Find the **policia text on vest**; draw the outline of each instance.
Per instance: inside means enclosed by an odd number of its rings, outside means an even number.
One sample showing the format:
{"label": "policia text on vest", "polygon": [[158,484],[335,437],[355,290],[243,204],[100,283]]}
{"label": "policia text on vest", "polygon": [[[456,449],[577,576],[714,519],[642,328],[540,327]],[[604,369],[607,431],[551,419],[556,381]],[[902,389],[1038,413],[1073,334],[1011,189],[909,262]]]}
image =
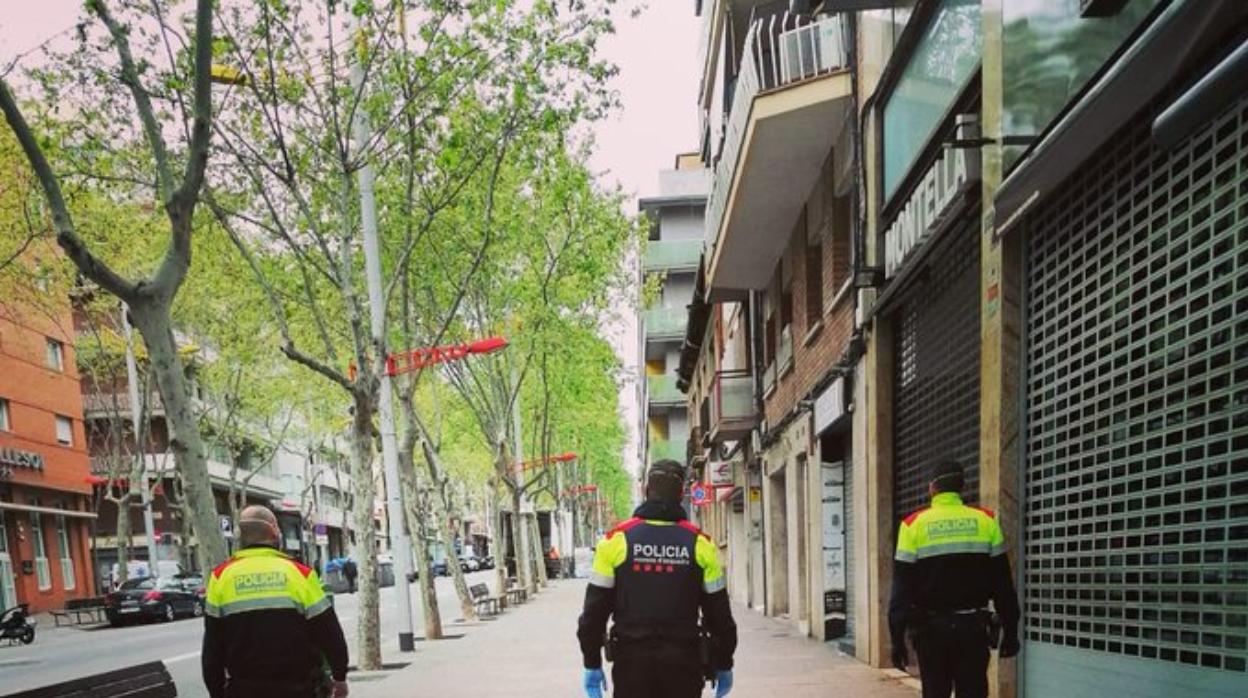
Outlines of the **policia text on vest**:
{"label": "policia text on vest", "polygon": [[[963,485],[962,469],[955,463],[942,463],[931,471],[932,506],[907,515],[899,527],[889,616],[894,665],[904,669],[909,660],[905,637],[909,631],[918,656],[924,698],[948,698],[955,689],[958,698],[986,698],[989,651],[999,643],[994,635],[1000,630],[1000,657],[1012,657],[1020,650],[1017,635],[1020,611],[1011,577],[1003,534],[993,511],[963,504],[959,492]],[[991,600],[995,614],[986,608]]]}
{"label": "policia text on vest", "polygon": [[348,651],[340,624],[315,572],[267,545],[245,548],[212,572],[208,581],[202,663],[204,681],[212,698],[311,698],[324,695],[345,696]]}
{"label": "policia text on vest", "polygon": [[[612,530],[596,548],[583,611],[577,628],[585,669],[587,697],[597,698],[603,694],[602,651],[608,618],[614,619],[610,637],[615,698],[696,698],[709,676],[716,684],[717,696],[725,696],[731,688],[733,659],[737,638],[728,598],[724,573],[719,563],[716,545],[685,519],[684,510],[678,503],[684,468],[669,460],[653,464],[647,486],[648,501],[636,510],[634,517]],[[663,478],[665,466],[678,478],[675,498],[654,496],[655,470]]]}

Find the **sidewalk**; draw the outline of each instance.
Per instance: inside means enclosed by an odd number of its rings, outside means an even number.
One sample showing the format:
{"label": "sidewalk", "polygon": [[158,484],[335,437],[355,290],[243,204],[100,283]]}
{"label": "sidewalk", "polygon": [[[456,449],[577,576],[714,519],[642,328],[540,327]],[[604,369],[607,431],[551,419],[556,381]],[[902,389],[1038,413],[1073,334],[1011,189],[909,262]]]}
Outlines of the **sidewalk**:
{"label": "sidewalk", "polygon": [[[415,654],[386,656],[385,662],[411,662],[403,669],[371,674],[351,673],[351,698],[442,696],[449,698],[581,698],[581,660],[574,633],[586,582],[569,580],[553,583],[529,603],[511,608],[497,620],[468,625],[448,625],[445,631],[463,638],[418,644]],[[733,698],[811,698],[815,696],[844,695],[866,698],[916,698],[918,693],[821,643],[794,636],[785,625],[738,606],[735,611],[740,636]]]}

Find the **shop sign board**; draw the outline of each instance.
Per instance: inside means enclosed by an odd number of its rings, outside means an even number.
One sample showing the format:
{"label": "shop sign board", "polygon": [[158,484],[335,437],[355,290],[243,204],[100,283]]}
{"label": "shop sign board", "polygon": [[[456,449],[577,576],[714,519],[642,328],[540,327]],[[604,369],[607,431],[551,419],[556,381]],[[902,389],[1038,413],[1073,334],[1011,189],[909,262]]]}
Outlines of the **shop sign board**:
{"label": "shop sign board", "polygon": [[816,398],[814,404],[814,434],[820,435],[845,415],[845,380],[844,376],[839,376],[821,393]]}
{"label": "shop sign board", "polygon": [[945,148],[910,195],[885,233],[885,273],[888,278],[895,276],[912,253],[918,249],[938,230],[948,223],[961,210],[962,195],[980,180],[979,151],[963,148]]}

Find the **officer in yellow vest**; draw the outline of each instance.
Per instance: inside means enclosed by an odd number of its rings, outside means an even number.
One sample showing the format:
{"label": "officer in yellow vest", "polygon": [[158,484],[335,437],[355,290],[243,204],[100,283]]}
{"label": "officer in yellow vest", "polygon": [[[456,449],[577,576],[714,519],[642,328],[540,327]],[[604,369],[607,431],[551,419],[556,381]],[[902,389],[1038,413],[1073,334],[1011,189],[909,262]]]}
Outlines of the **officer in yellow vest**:
{"label": "officer in yellow vest", "polygon": [[203,679],[212,698],[311,698],[328,694],[334,698],[346,698],[348,691],[345,678],[349,656],[344,636],[329,598],[325,595],[316,572],[279,551],[280,531],[274,513],[261,506],[249,506],[239,514],[240,551],[212,571],[207,582],[203,647],[201,656]]}
{"label": "officer in yellow vest", "polygon": [[[609,638],[613,649],[615,698],[697,698],[709,673],[719,698],[727,695],[733,686],[732,666],[737,637],[716,544],[686,519],[681,503],[685,478],[683,465],[667,459],[651,465],[646,484],[646,501],[634,512],[634,517],[613,529],[597,546],[577,632],[584,663],[584,688],[588,698],[602,698],[606,683],[601,652],[609,616],[615,620]],[[707,636],[704,657],[699,619]]]}
{"label": "officer in yellow vest", "polygon": [[991,601],[1003,633],[998,654],[1003,658],[1013,657],[1019,652],[1018,627],[1020,612],[1009,566],[1003,533],[993,511],[963,504],[960,493],[964,485],[963,469],[955,462],[943,462],[931,470],[929,490],[932,505],[911,514],[901,522],[898,534],[889,618],[893,647],[893,665],[904,669],[909,661],[905,638],[907,630],[911,631],[918,658],[924,698],[948,698],[955,689],[958,698],[986,698],[989,653],[996,624],[986,606]]}

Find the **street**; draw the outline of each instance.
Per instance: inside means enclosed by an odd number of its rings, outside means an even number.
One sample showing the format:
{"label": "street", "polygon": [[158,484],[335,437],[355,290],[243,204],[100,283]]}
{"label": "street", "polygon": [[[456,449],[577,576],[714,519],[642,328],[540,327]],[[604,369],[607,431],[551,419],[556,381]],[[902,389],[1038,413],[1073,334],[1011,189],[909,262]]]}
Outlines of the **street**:
{"label": "street", "polygon": [[[29,646],[0,647],[0,685],[4,695],[155,660],[164,661],[175,681],[179,696],[201,698],[208,696],[201,682],[199,661],[203,622],[188,618],[168,623],[153,623],[117,628],[104,625],[85,627],[52,627],[50,621],[40,620],[36,642]],[[397,627],[393,611],[394,587],[381,589],[382,647],[388,656],[396,643]],[[335,595],[335,604],[354,660],[357,596],[349,594]],[[459,606],[451,578],[437,578],[437,588],[444,627],[459,617]],[[411,587],[417,637],[422,633],[422,618],[417,586]],[[495,572],[491,570],[467,574],[468,583],[493,583]]]}

